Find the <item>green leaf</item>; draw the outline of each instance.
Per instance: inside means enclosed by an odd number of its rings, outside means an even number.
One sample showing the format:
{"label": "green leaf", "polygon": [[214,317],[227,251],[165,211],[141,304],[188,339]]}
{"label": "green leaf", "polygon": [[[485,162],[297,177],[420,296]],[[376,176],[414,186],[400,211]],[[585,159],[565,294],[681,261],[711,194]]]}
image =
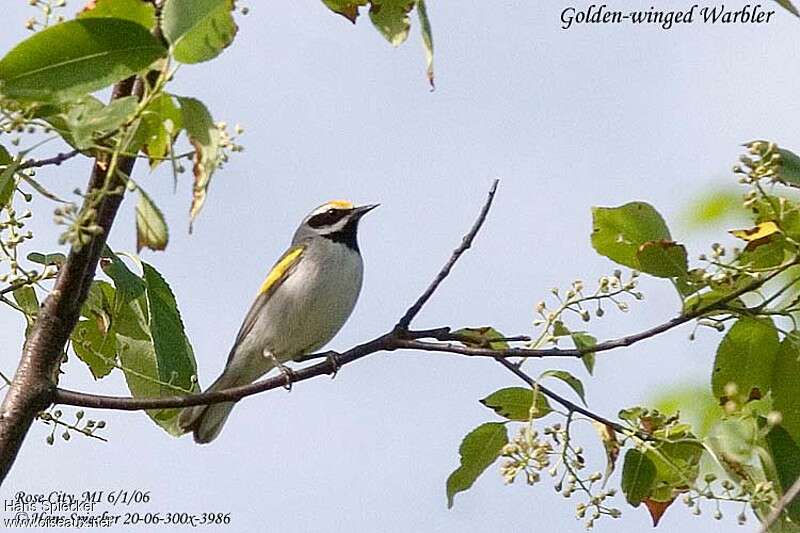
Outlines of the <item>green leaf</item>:
{"label": "green leaf", "polygon": [[[535,393],[533,389],[520,387],[510,387],[496,391],[480,401],[485,406],[493,410],[499,415],[510,420],[521,421],[526,421],[543,417],[549,414],[552,410],[547,399],[541,392]],[[536,408],[532,411],[534,396],[536,400]]]}
{"label": "green leaf", "polygon": [[155,37],[142,26],[132,21],[113,18],[89,18],[69,21],[51,26],[34,34],[11,50],[0,62],[0,92],[8,97],[21,100],[58,101],[75,97],[104,88],[145,69],[157,59],[166,55],[166,50]]}
{"label": "green leaf", "polygon": [[640,268],[637,252],[642,244],[652,241],[670,241],[671,237],[668,229],[661,215],[649,204],[642,202],[632,202],[622,206],[613,208],[597,207],[592,208],[593,220],[592,245],[598,253],[622,265],[635,269]]}
{"label": "green leaf", "polygon": [[[196,365],[192,349],[186,336],[174,296],[161,275],[150,265],[142,263],[144,278],[139,277],[129,270],[119,258],[107,249],[106,256],[110,259],[103,270],[116,282],[116,297],[113,323],[116,334],[116,347],[129,389],[134,397],[148,397],[171,396],[187,391],[198,391],[198,386],[192,376],[196,375]],[[173,436],[183,434],[176,422],[181,409],[148,410],[148,415],[160,426]]]}
{"label": "green leaf", "polygon": [[86,8],[77,14],[77,18],[81,19],[92,18],[103,18],[108,17],[112,18],[129,20],[142,26],[151,31],[156,22],[155,7],[150,3],[144,2],[141,0],[96,0],[91,8]]}
{"label": "green leaf", "polygon": [[[579,331],[570,333],[576,349],[583,350],[594,347],[597,343],[597,339],[586,332]],[[593,371],[595,364],[595,355],[594,351],[589,353],[585,353],[581,358],[581,360],[590,375],[593,375]]]}
{"label": "green leaf", "polygon": [[786,258],[794,252],[794,247],[788,243],[782,235],[778,234],[774,234],[761,240],[748,243],[737,259],[740,266],[755,269],[765,269],[777,266],[783,263]]}
{"label": "green leaf", "polygon": [[115,366],[116,358],[116,337],[113,330],[104,330],[100,320],[80,320],[70,336],[73,350],[79,359],[86,364],[95,379],[100,379],[109,374]]}
{"label": "green leaf", "polygon": [[6,207],[10,202],[17,184],[16,173],[22,159],[16,159],[6,165],[5,169],[0,174],[0,208]]}
{"label": "green leaf", "polygon": [[90,143],[88,138],[76,138],[74,130],[79,128],[79,124],[104,108],[105,104],[89,94],[79,98],[55,104],[46,105],[38,108],[34,116],[45,121],[71,146],[77,149]]}
{"label": "green leaf", "polygon": [[150,313],[150,330],[153,340],[160,379],[188,390],[196,388],[196,384],[192,377],[197,374],[194,353],[185,332],[184,327],[175,298],[169,286],[160,274],[149,264],[143,263],[144,280],[147,286],[146,294]]}
{"label": "green leaf", "polygon": [[190,233],[192,229],[192,224],[204,204],[211,177],[218,165],[221,153],[219,147],[220,133],[204,103],[192,98],[178,97],[181,107],[183,124],[189,139],[195,150],[193,165],[194,182],[193,189],[193,198],[190,210]]}
{"label": "green leaf", "polygon": [[115,311],[121,305],[126,305],[144,294],[145,288],[145,284],[143,280],[129,269],[122,260],[107,247],[102,254],[101,267],[105,274],[111,278],[117,290],[115,304]]}
{"label": "green leaf", "polygon": [[[800,476],[800,447],[784,428],[780,426],[775,426],[767,434],[765,439],[776,470],[780,487],[779,494],[786,492]],[[796,522],[800,521],[800,499],[796,498],[786,507],[789,517]]]}
{"label": "green leaf", "polygon": [[98,327],[102,332],[106,332],[110,330],[114,313],[114,305],[116,297],[116,292],[113,286],[106,281],[98,280],[94,280],[91,285],[85,301],[81,309],[81,317],[97,321]]}
{"label": "green leaf", "polygon": [[415,5],[415,0],[372,0],[369,15],[373,24],[384,37],[394,46],[398,46],[406,40],[409,32],[410,26],[408,14]]}
{"label": "green leaf", "polygon": [[482,473],[499,457],[502,449],[508,442],[507,430],[503,423],[485,423],[475,429],[464,438],[459,448],[460,458],[460,466],[447,478],[446,491],[448,503],[448,508],[452,508],[455,494],[468,490]]}
{"label": "green leaf", "polygon": [[26,324],[25,337],[27,338],[38,314],[39,310],[39,304],[35,289],[31,286],[27,285],[18,288],[13,291],[13,296],[17,304],[25,314]]}
{"label": "green leaf", "polygon": [[[711,307],[722,299],[728,297],[733,292],[744,288],[753,284],[752,278],[748,275],[737,275],[731,280],[727,280],[721,283],[709,282],[711,285],[710,290],[704,290],[708,285],[703,286],[703,282],[692,282],[680,288],[686,291],[681,293],[686,296],[684,300],[684,313],[695,312]],[[746,307],[740,298],[736,298],[728,303],[727,306],[736,307],[745,309]],[[719,310],[709,312],[709,316],[716,314],[722,314]],[[700,287],[695,293],[691,290]],[[690,277],[695,271],[690,271]],[[723,310],[724,314],[728,312]]]}
{"label": "green leaf", "polygon": [[800,14],[796,8],[790,0],[775,0],[780,6],[787,10],[794,15],[800,17]]}
{"label": "green leaf", "polygon": [[656,467],[648,456],[636,449],[629,449],[626,453],[624,459],[621,486],[627,500],[632,506],[637,507],[645,499],[650,495],[656,478]]}
{"label": "green leaf", "polygon": [[[176,390],[159,384],[160,374],[154,344],[149,332],[149,326],[146,320],[146,301],[143,296],[121,306],[114,320],[116,332],[116,347],[120,362],[124,369],[124,375],[130,391],[134,397],[155,397],[178,394]],[[147,415],[172,436],[179,436],[182,432],[176,423],[181,409],[163,409],[159,410],[148,410]]]}
{"label": "green leaf", "polygon": [[434,80],[433,57],[434,49],[432,33],[425,0],[417,0],[417,11],[420,23],[421,32],[425,53],[427,69],[427,77],[432,91],[434,87]]}
{"label": "green leaf", "polygon": [[695,440],[689,440],[694,436],[690,434],[679,438],[674,442],[663,442],[645,453],[656,469],[656,475],[648,498],[660,502],[668,502],[674,499],[676,492],[682,492],[688,490],[694,483],[699,473],[699,463],[704,449],[701,443]]}
{"label": "green leaf", "polygon": [[800,339],[798,332],[793,332],[783,340],[777,353],[774,365],[774,370],[772,378],[772,390],[773,408],[782,414],[782,426],[796,442],[800,442],[800,359]]}
{"label": "green leaf", "polygon": [[137,253],[144,247],[156,251],[165,249],[169,238],[167,226],[162,213],[143,190],[139,187],[139,199],[136,208]]}
{"label": "green leaf", "polygon": [[726,396],[726,385],[734,383],[740,396],[746,398],[757,398],[765,395],[771,386],[775,361],[780,346],[777,331],[771,319],[757,319],[742,316],[729,330],[718,347],[712,377],[712,391],[718,399]]}
{"label": "green leaf", "polygon": [[580,380],[567,371],[561,370],[548,370],[539,375],[541,380],[548,377],[552,377],[560,380],[567,384],[579,397],[584,405],[586,405],[584,386]]}
{"label": "green leaf", "polygon": [[662,278],[676,278],[686,276],[688,271],[688,262],[687,253],[685,247],[672,241],[650,241],[641,245],[636,254],[636,258],[639,264],[639,269],[643,272]]}
{"label": "green leaf", "polygon": [[568,336],[572,333],[561,320],[556,320],[553,324],[552,335],[555,337],[561,337]]}
{"label": "green leaf", "polygon": [[733,467],[749,463],[752,459],[758,445],[758,429],[753,418],[728,418],[720,421],[717,425],[713,427],[707,440],[712,450],[723,459],[723,465]]}
{"label": "green leaf", "polygon": [[457,330],[451,333],[464,338],[460,342],[465,345],[474,347],[483,348],[487,347],[493,350],[500,350],[507,349],[509,346],[507,342],[503,340],[499,340],[495,341],[494,339],[502,339],[506,336],[488,325],[483,327],[474,327],[464,328]]}
{"label": "green leaf", "polygon": [[43,254],[38,252],[32,252],[27,255],[28,260],[34,263],[43,265],[47,266],[52,265],[60,265],[64,263],[66,256],[62,253]]}
{"label": "green leaf", "polygon": [[629,422],[632,426],[639,426],[641,417],[647,413],[646,409],[640,406],[630,408],[622,409],[618,413],[618,417],[622,420]]}
{"label": "green leaf", "polygon": [[7,150],[7,149],[0,144],[0,166],[4,166],[8,165],[13,162],[13,158]]}
{"label": "green leaf", "polygon": [[357,18],[359,14],[359,7],[367,4],[369,0],[321,0],[330,10],[343,16],[355,24]]}
{"label": "green leaf", "polygon": [[233,0],[166,0],[162,13],[162,29],[171,46],[174,58],[179,62],[189,64],[207,61],[216,57],[233,41],[237,28],[232,16]]}
{"label": "green leaf", "polygon": [[144,152],[150,157],[150,165],[152,170],[161,163],[162,159],[170,153],[170,148],[182,127],[182,117],[180,109],[176,105],[172,96],[168,94],[162,93],[151,101],[142,112],[137,130],[132,144],[137,147],[143,147]]}
{"label": "green leaf", "polygon": [[39,308],[39,302],[34,288],[30,285],[26,285],[13,290],[13,296],[18,306],[22,308],[29,317],[34,317],[38,314]]}
{"label": "green leaf", "polygon": [[779,200],[782,212],[780,221],[781,229],[786,236],[792,239],[797,240],[800,236],[800,204],[791,201],[787,198],[781,196]]}
{"label": "green leaf", "polygon": [[130,119],[137,112],[138,102],[134,95],[117,99],[99,109],[95,108],[91,100],[85,100],[85,105],[72,107],[68,113],[65,122],[70,132],[72,141],[77,148],[83,150],[95,145],[95,140],[117,130]]}
{"label": "green leaf", "polygon": [[[781,148],[777,148],[780,155],[780,164],[778,176],[785,183],[795,186],[800,186],[800,158],[794,153],[788,150]],[[798,15],[795,10],[795,15]]]}

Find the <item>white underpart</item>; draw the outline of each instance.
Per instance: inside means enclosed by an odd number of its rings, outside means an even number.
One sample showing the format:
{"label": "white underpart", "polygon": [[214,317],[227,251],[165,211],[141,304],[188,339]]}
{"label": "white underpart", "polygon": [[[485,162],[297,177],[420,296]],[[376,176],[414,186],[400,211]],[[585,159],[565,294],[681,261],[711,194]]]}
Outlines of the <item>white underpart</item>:
{"label": "white underpart", "polygon": [[352,312],[361,289],[363,273],[363,265],[360,255],[346,246],[327,239],[318,239],[313,246],[307,248],[299,262],[286,279],[274,292],[262,310],[251,331],[237,349],[226,373],[236,376],[240,384],[249,383],[267,372],[273,365],[263,354],[266,350],[281,362],[286,362],[298,355],[317,351],[329,342],[342,327]]}

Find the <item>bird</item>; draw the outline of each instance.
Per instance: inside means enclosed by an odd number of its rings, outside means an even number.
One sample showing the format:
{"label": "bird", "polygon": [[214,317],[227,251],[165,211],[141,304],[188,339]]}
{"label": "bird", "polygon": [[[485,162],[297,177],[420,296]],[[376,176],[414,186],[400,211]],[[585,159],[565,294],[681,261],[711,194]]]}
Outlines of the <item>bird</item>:
{"label": "bird", "polygon": [[[361,290],[363,275],[363,262],[357,238],[360,219],[380,204],[357,206],[347,200],[332,200],[316,208],[305,217],[295,232],[290,246],[270,270],[244,320],[235,339],[222,374],[206,390],[217,391],[251,383],[276,367],[286,372],[283,363],[320,349],[336,335],[351,315]],[[186,433],[191,431],[195,442],[203,444],[213,441],[219,434],[236,402],[226,402],[185,408],[179,416],[178,425]]]}

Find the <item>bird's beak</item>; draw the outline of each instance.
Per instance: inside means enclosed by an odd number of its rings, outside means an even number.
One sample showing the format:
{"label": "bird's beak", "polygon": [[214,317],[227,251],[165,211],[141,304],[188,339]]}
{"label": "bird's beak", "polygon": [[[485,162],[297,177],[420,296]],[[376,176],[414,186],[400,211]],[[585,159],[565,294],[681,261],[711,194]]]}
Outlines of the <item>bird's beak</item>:
{"label": "bird's beak", "polygon": [[370,204],[368,205],[360,206],[353,208],[353,213],[358,219],[381,204]]}

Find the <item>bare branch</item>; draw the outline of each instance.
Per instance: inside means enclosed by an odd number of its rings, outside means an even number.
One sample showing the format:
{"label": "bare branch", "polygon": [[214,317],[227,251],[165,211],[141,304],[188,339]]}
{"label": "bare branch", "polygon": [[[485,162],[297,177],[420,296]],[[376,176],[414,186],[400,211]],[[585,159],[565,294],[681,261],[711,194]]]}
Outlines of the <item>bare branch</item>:
{"label": "bare branch", "polygon": [[70,159],[80,154],[80,150],[75,149],[65,153],[60,153],[52,157],[38,160],[30,159],[21,163],[17,169],[19,171],[31,168],[37,168],[52,165],[58,166]]}
{"label": "bare branch", "polygon": [[131,411],[149,409],[175,408],[234,401],[269,390],[286,387],[298,382],[307,380],[317,376],[334,374],[339,367],[378,351],[391,350],[391,333],[335,355],[323,362],[288,373],[283,373],[248,385],[229,388],[221,391],[200,393],[194,395],[145,398],[119,397],[89,394],[59,388],[55,390],[54,403],[100,409],[110,409]]}
{"label": "bare branch", "polygon": [[412,321],[444,280],[449,275],[452,268],[464,252],[470,248],[475,237],[481,228],[487,216],[492,204],[499,180],[495,179],[488,193],[487,199],[480,212],[478,217],[470,230],[464,237],[461,244],[454,250],[450,258],[427,288],[407,311],[399,321],[395,327],[395,331],[402,331],[407,330]]}

